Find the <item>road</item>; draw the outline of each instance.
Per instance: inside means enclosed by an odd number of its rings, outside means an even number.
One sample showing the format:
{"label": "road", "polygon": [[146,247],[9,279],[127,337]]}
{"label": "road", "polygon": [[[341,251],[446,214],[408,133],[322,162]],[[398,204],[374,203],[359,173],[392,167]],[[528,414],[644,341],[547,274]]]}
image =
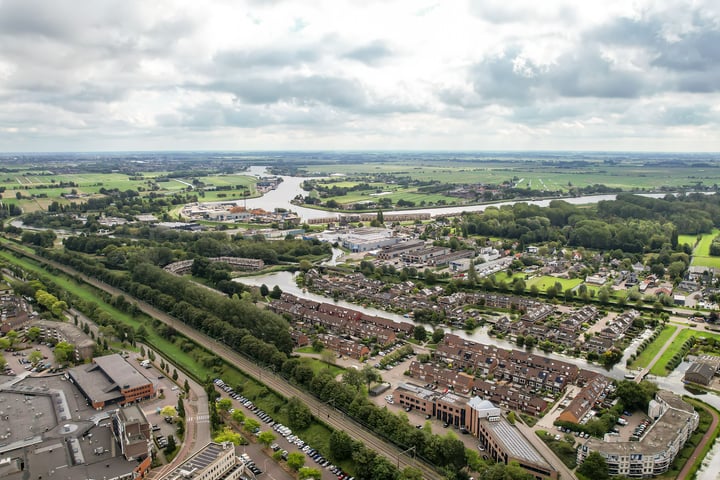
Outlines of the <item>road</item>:
{"label": "road", "polygon": [[149,304],[101,281],[83,274],[72,268],[21,249],[11,243],[3,242],[3,246],[26,257],[64,272],[112,295],[124,295],[126,299],[137,304],[141,311],[154,318],[160,320],[191,340],[220,356],[246,373],[259,379],[260,382],[287,398],[296,397],[306,404],[316,416],[333,429],[347,432],[357,440],[361,441],[369,448],[386,457],[391,463],[398,465],[400,469],[411,466],[421,470],[424,479],[440,479],[444,478],[433,467],[426,463],[403,455],[401,450],[391,443],[381,440],[373,433],[340,412],[320,401],[306,392],[291,385],[280,377],[260,367],[225,345],[192,328]]}
{"label": "road", "polygon": [[703,436],[701,440],[681,471],[679,473],[677,477],[678,480],[686,480],[690,471],[704,447],[710,440],[715,431],[718,426],[719,420],[717,413],[708,407],[706,410],[712,415],[712,421],[710,426]]}

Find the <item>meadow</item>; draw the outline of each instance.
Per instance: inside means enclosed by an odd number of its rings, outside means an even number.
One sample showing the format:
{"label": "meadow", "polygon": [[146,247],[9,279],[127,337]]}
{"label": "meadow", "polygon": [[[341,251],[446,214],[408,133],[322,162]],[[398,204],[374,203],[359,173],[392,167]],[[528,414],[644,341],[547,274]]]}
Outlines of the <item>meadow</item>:
{"label": "meadow", "polygon": [[662,331],[631,364],[629,368],[646,368],[659,352],[677,329],[677,327],[672,325],[667,325]]}
{"label": "meadow", "polygon": [[561,162],[549,165],[534,159],[524,161],[480,160],[476,163],[462,162],[450,159],[443,161],[419,160],[415,162],[388,159],[382,164],[371,162],[359,163],[317,164],[299,169],[308,175],[328,176],[334,174],[352,175],[359,174],[390,174],[424,181],[436,180],[442,183],[454,183],[458,184],[481,183],[499,184],[514,179],[521,188],[568,191],[572,187],[583,187],[602,183],[608,187],[626,190],[653,190],[664,188],[692,187],[698,184],[710,186],[720,182],[720,167],[709,166],[699,169],[690,166],[672,168],[672,175],[668,175],[667,166],[635,163],[607,164],[596,162],[578,166],[565,165]]}
{"label": "meadow", "polygon": [[539,291],[544,293],[549,288],[555,285],[555,283],[560,283],[563,291],[574,288],[583,283],[583,280],[579,278],[571,279],[566,279],[550,276],[540,276],[532,278],[526,282],[526,286],[528,289],[534,285],[538,287]]}
{"label": "meadow", "polygon": [[720,257],[714,257],[709,255],[710,247],[713,239],[720,234],[720,229],[714,229],[710,234],[703,234],[700,240],[693,251],[692,260],[691,265],[695,266],[720,268]]}
{"label": "meadow", "polygon": [[665,365],[670,361],[675,354],[679,352],[686,340],[693,336],[697,338],[703,337],[716,339],[715,340],[720,342],[720,334],[716,334],[708,332],[701,332],[690,329],[685,329],[680,332],[672,343],[668,347],[659,359],[651,368],[650,373],[659,376],[667,376],[669,372],[665,369]]}

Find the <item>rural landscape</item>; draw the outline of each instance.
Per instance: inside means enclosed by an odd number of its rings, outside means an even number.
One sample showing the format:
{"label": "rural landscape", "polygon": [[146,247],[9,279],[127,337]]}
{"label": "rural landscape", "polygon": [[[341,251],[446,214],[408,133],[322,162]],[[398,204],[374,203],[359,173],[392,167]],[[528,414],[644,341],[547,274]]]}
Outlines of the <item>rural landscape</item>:
{"label": "rural landscape", "polygon": [[[718,433],[720,328],[717,324],[720,212],[716,179],[720,166],[711,155],[547,154],[361,154],[163,154],[6,156],[2,162],[3,359],[6,395],[67,377],[95,409],[119,405],[110,421],[124,452],[112,467],[164,479],[192,452],[225,458],[224,442],[253,448],[236,462],[243,475],[386,479],[453,478],[688,478],[708,467],[703,463]],[[113,382],[113,355],[143,378],[141,385],[113,399],[84,385],[98,368]],[[148,432],[130,441],[122,433],[133,422],[146,422]],[[40,445],[53,438],[38,432]]]}

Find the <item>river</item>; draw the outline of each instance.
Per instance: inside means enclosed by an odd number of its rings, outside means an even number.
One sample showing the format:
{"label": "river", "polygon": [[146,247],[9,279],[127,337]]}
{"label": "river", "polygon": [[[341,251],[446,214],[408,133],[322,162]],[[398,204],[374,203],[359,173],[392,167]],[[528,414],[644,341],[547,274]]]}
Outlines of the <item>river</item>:
{"label": "river", "polygon": [[[248,208],[261,208],[269,211],[279,208],[296,212],[304,220],[337,216],[339,213],[313,209],[292,204],[291,200],[298,196],[308,194],[300,187],[307,177],[281,176],[283,180],[275,190],[269,192],[261,197],[245,200]],[[498,207],[520,203],[526,203],[543,207],[548,206],[553,199],[545,199],[543,200],[521,200],[501,202],[489,204],[455,206],[406,210],[384,210],[384,213],[406,213],[410,214],[423,213],[428,213],[433,216],[483,211],[489,207]],[[591,204],[606,200],[612,200],[616,199],[616,194],[606,194],[575,197],[563,197],[562,200],[574,205]],[[250,175],[259,177],[268,175],[267,166],[251,166],[246,173]],[[663,198],[666,193],[650,193],[641,195],[654,198]]]}

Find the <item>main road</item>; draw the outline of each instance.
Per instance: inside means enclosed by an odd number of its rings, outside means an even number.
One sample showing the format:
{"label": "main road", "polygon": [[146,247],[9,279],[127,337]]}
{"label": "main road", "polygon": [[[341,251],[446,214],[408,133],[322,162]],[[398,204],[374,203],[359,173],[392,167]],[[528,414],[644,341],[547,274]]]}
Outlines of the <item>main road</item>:
{"label": "main road", "polygon": [[281,377],[257,365],[222,343],[198,331],[151,305],[97,279],[88,276],[70,267],[27,251],[7,241],[3,241],[1,245],[12,251],[54,268],[85,282],[112,295],[124,295],[126,299],[136,303],[139,309],[148,315],[170,326],[178,332],[210,351],[213,352],[241,370],[256,378],[262,383],[287,398],[296,397],[308,406],[318,419],[334,429],[347,432],[371,449],[384,456],[400,468],[410,466],[421,470],[424,479],[440,479],[444,478],[427,463],[407,456],[396,446],[379,438],[375,434],[337,410],[320,401],[306,392],[290,384]]}

